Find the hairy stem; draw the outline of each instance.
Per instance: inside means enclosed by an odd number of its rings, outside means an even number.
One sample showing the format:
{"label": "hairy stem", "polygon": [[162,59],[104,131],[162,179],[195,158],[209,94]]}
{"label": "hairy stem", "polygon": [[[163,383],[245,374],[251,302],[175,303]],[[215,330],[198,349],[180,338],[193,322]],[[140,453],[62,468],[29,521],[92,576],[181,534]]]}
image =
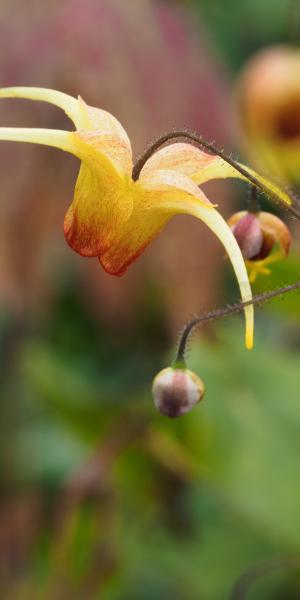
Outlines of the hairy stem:
{"label": "hairy stem", "polygon": [[242,574],[235,585],[230,596],[230,600],[246,600],[246,595],[252,585],[258,578],[278,570],[300,569],[300,556],[291,556],[285,558],[269,560],[259,565],[252,567]]}
{"label": "hairy stem", "polygon": [[133,168],[132,175],[133,180],[137,181],[141,171],[149,158],[162,146],[173,139],[184,138],[190,140],[211,153],[221,158],[245,179],[257,188],[264,192],[268,196],[280,203],[296,217],[300,220],[300,207],[295,207],[296,199],[291,197],[288,193],[282,190],[272,183],[268,185],[264,177],[259,176],[259,180],[253,171],[245,167],[226,154],[212,143],[208,142],[199,135],[182,130],[167,133],[156,140],[144,153],[136,163]]}
{"label": "hairy stem", "polygon": [[243,311],[246,306],[253,305],[258,305],[273,298],[284,295],[285,294],[300,289],[300,281],[266,292],[256,295],[250,300],[236,303],[223,308],[212,310],[201,315],[196,316],[186,324],[180,336],[176,357],[174,363],[184,363],[187,344],[189,337],[195,328],[205,322],[216,320],[220,318],[232,315]]}
{"label": "hairy stem", "polygon": [[250,194],[248,204],[248,212],[253,213],[251,214],[256,214],[261,211],[260,210],[260,205],[257,192],[257,188],[258,187],[252,186],[250,190]]}

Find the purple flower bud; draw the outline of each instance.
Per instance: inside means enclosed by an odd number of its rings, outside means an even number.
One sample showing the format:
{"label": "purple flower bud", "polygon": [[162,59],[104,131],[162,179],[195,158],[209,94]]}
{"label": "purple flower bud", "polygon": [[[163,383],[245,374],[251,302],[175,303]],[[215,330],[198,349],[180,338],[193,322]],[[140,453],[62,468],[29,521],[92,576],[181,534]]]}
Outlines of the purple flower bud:
{"label": "purple flower bud", "polygon": [[283,221],[276,216],[270,213],[261,211],[255,214],[245,211],[241,211],[232,215],[228,221],[229,224],[242,252],[244,259],[250,261],[261,261],[269,256],[276,244],[278,245],[281,250],[283,257],[288,255],[291,243],[291,235],[288,228]]}
{"label": "purple flower bud", "polygon": [[239,221],[232,226],[232,230],[242,252],[243,256],[246,260],[250,260],[260,254],[263,243],[263,235],[259,221],[255,214],[247,212]]}
{"label": "purple flower bud", "polygon": [[158,373],[153,382],[152,390],[155,406],[162,414],[171,418],[176,418],[188,412],[203,398],[205,390],[203,382],[198,376],[188,369],[167,367]]}

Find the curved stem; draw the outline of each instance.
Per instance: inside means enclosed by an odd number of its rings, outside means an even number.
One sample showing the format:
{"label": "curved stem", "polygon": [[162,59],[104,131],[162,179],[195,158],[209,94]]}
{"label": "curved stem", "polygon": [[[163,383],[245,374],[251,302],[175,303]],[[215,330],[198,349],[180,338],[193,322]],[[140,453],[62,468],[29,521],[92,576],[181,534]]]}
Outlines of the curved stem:
{"label": "curved stem", "polygon": [[248,212],[249,212],[255,215],[256,214],[260,212],[260,205],[257,193],[257,187],[253,186],[252,186],[250,190],[250,194],[248,204]]}
{"label": "curved stem", "polygon": [[260,577],[281,569],[287,570],[300,568],[300,556],[293,556],[280,559],[275,559],[267,561],[259,565],[252,567],[242,574],[234,586],[229,600],[245,600],[248,592],[253,583]]}
{"label": "curved stem", "polygon": [[230,305],[225,308],[216,309],[196,316],[186,324],[180,336],[176,357],[174,363],[184,362],[187,344],[189,337],[195,328],[205,322],[216,320],[220,318],[232,315],[243,311],[246,306],[253,305],[253,306],[258,305],[275,297],[281,296],[287,293],[300,289],[300,281],[266,292],[254,296],[251,300],[243,301]]}
{"label": "curved stem", "polygon": [[180,130],[167,133],[159,138],[150,146],[136,163],[133,168],[132,175],[133,180],[137,181],[141,171],[148,159],[162,146],[171,140],[180,138],[184,138],[194,142],[211,153],[221,158],[246,180],[277,202],[279,202],[296,217],[300,219],[300,208],[295,207],[295,198],[292,198],[289,194],[273,183],[269,183],[263,176],[256,177],[254,172],[225,154],[224,151],[197,135],[183,130]]}

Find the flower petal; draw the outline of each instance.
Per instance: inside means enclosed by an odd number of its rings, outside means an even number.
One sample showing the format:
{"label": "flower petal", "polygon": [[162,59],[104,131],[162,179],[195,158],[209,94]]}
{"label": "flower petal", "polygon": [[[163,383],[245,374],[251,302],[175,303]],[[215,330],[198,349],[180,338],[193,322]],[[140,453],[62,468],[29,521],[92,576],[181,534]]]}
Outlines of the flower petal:
{"label": "flower petal", "polygon": [[21,142],[34,143],[54,147],[69,152],[78,156],[76,152],[76,147],[73,140],[72,133],[68,131],[37,128],[28,128],[0,127],[0,140]]}
{"label": "flower petal", "polygon": [[206,169],[216,157],[203,151],[189,143],[174,143],[166,146],[157,151],[148,159],[140,173],[140,180],[157,170],[174,170],[192,178],[197,174],[199,170]]}
{"label": "flower petal", "polygon": [[185,195],[196,197],[200,203],[210,210],[214,207],[205,195],[191,179],[179,171],[170,170],[164,169],[166,170],[156,170],[151,172],[147,175],[144,175],[139,181],[145,189],[158,191],[161,192],[165,192],[164,196],[164,200],[170,199],[174,198],[175,202],[178,197],[178,190],[187,194]]}
{"label": "flower petal", "polygon": [[131,153],[131,144],[127,133],[120,123],[113,115],[106,111],[89,105],[79,96],[77,101],[80,108],[81,122],[79,129],[98,130],[108,134],[113,134],[117,136],[127,144]]}
{"label": "flower petal", "polygon": [[[190,144],[184,143],[176,143],[165,147],[155,153],[146,163],[141,172],[140,176],[142,179],[152,173],[157,169],[172,169],[190,177],[193,181],[199,185],[213,179],[236,178],[247,181],[247,178],[222,158],[216,155],[208,153]],[[256,178],[263,188],[266,193],[291,206],[292,201],[289,195],[277,185],[265,177],[260,175],[245,165],[239,164],[245,171]]]}
{"label": "flower petal", "polygon": [[106,272],[117,275],[122,275],[130,263],[140,255],[151,241],[161,230],[168,221],[176,214],[184,211],[178,208],[178,199],[183,205],[184,199],[204,205],[209,212],[214,208],[205,196],[191,180],[181,174],[170,171],[158,171],[149,178],[135,183],[131,182],[127,191],[126,198],[131,197],[133,202],[133,210],[128,220],[123,219],[123,230],[115,231],[114,242],[99,252],[99,259]]}
{"label": "flower petal", "polygon": [[84,144],[91,147],[101,154],[103,154],[109,158],[120,173],[120,174],[125,175],[129,178],[132,172],[132,157],[128,150],[128,147],[125,141],[117,135],[111,133],[107,133],[100,130],[94,130],[90,131],[86,130],[81,130],[74,132],[74,136]]}
{"label": "flower petal", "polygon": [[17,98],[28,99],[47,102],[61,108],[73,122],[76,128],[81,127],[82,117],[82,111],[77,99],[65,93],[47,88],[18,86],[16,87],[0,88],[0,98]]}
{"label": "flower petal", "polygon": [[67,242],[77,252],[83,256],[101,256],[116,246],[133,211],[132,181],[121,175],[110,158],[104,153],[98,150],[97,138],[90,139],[90,134],[80,131],[71,133],[77,156],[81,159],[82,163],[75,189],[73,202],[66,214],[64,222],[64,231]]}
{"label": "flower petal", "polygon": [[130,175],[132,170],[132,152],[130,142],[127,133],[117,119],[109,113],[103,110],[89,106],[80,97],[77,99],[67,94],[58,91],[45,88],[31,87],[12,87],[0,89],[0,98],[22,98],[48,102],[64,110],[67,115],[73,122],[77,130],[82,130],[81,135],[86,137],[86,142],[89,143],[112,159],[115,165],[123,174]]}
{"label": "flower petal", "polygon": [[67,242],[74,250],[83,256],[100,256],[116,245],[124,230],[125,225],[131,215],[133,207],[133,198],[129,188],[124,178],[120,177],[110,161],[103,154],[100,162],[95,152],[95,157],[91,156],[90,161],[86,157],[81,166],[75,189],[73,202],[66,214],[64,222],[64,231]]}
{"label": "flower petal", "polygon": [[[215,156],[214,161],[204,169],[199,171],[193,176],[193,180],[199,185],[213,179],[226,178],[237,178],[245,181],[249,181],[246,176],[242,175],[239,171],[230,165],[222,158]],[[290,205],[292,204],[292,200],[288,193],[278,185],[267,178],[259,174],[254,170],[243,164],[238,163],[240,167],[259,182],[261,188],[267,195],[276,200],[284,203]]]}
{"label": "flower petal", "polygon": [[289,230],[285,223],[275,215],[261,210],[258,217],[265,237],[273,238],[280,247],[283,253],[283,255],[287,256],[289,252],[291,243],[291,235]]}
{"label": "flower petal", "polygon": [[128,182],[120,173],[106,154],[98,150],[96,141],[91,143],[79,132],[71,132],[58,130],[17,128],[0,128],[0,140],[35,143],[55,147],[72,153],[82,161],[79,175],[75,189],[73,202],[66,215],[64,226],[65,236],[70,246],[83,256],[99,256],[119,236],[124,224],[129,218],[132,212],[133,200]]}
{"label": "flower petal", "polygon": [[[180,214],[189,214],[195,216],[204,222],[216,235],[223,245],[230,259],[236,274],[240,289],[242,298],[245,302],[251,300],[252,296],[246,268],[241,251],[235,238],[230,228],[222,217],[209,202],[201,190],[187,177],[172,171],[158,171],[143,178],[141,184],[144,189],[159,192],[159,203],[164,211],[168,211],[171,215]],[[246,344],[247,348],[251,348],[253,344],[253,306],[249,306],[245,308],[246,328]]]}

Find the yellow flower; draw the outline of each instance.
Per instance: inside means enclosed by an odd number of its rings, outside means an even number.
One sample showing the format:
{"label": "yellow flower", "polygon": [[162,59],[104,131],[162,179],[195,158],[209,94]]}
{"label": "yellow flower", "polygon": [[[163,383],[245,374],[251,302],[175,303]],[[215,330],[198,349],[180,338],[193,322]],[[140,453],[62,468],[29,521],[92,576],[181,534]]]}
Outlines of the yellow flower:
{"label": "yellow flower", "polygon": [[[156,152],[145,164],[137,181],[132,178],[132,154],[130,142],[126,132],[116,118],[107,112],[87,105],[81,98],[77,99],[61,92],[42,88],[17,87],[0,89],[0,98],[16,97],[49,102],[63,109],[75,126],[75,131],[26,128],[0,128],[0,139],[41,144],[55,147],[68,152],[80,159],[81,165],[72,203],[65,216],[64,227],[65,236],[69,245],[82,256],[97,257],[105,270],[110,274],[122,275],[130,263],[139,255],[175,214],[190,214],[204,222],[221,241],[231,261],[237,277],[243,301],[249,301],[252,297],[246,267],[238,244],[230,228],[197,185],[214,178],[235,177],[245,178],[219,156],[208,154],[187,143],[175,143]],[[246,346],[251,349],[253,342],[253,306],[245,307],[246,329]],[[264,178],[255,175],[265,189],[280,196],[282,201],[290,203],[288,196]],[[244,166],[244,170],[253,175],[253,171]]]}

